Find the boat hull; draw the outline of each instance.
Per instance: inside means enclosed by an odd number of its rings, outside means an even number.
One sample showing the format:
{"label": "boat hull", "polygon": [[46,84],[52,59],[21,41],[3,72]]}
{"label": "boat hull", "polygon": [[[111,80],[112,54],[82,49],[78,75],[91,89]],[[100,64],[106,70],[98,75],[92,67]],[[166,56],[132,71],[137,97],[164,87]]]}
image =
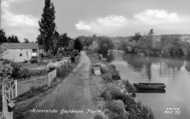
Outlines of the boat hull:
{"label": "boat hull", "polygon": [[140,91],[143,92],[149,92],[147,91],[151,92],[155,92],[160,91],[165,92],[165,86],[166,88],[165,84],[161,83],[134,83],[134,86],[139,93]]}

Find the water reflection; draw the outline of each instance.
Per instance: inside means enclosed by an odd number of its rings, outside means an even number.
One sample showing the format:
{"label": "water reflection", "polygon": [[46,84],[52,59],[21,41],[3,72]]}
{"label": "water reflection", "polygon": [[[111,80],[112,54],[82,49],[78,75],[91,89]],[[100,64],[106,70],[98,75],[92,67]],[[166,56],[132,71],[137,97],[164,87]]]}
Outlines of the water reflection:
{"label": "water reflection", "polygon": [[[126,55],[128,56],[124,56],[124,61],[116,61],[119,62],[125,62],[126,64],[127,65],[123,65],[123,63],[117,63],[117,68],[119,69],[121,76],[121,78],[125,80],[126,79],[130,81],[131,83],[148,82],[165,83],[166,85],[166,93],[162,94],[150,93],[152,94],[141,94],[137,94],[137,99],[141,101],[142,103],[151,107],[155,115],[156,119],[188,119],[190,116],[190,85],[190,62],[188,61],[163,58],[142,57],[133,55]],[[164,113],[164,110],[169,107],[179,107],[181,112],[179,115],[167,114]]]}
{"label": "water reflection", "polygon": [[163,58],[144,57],[133,55],[126,55],[128,56],[124,56],[124,58],[130,66],[132,68],[137,72],[144,72],[147,77],[148,80],[151,80],[152,78],[152,73],[156,66],[158,70],[159,68],[159,72],[160,76],[167,75],[175,74],[176,73],[181,70],[182,67],[185,67],[185,70],[189,72],[190,72],[190,62],[188,62],[180,60],[175,60]]}

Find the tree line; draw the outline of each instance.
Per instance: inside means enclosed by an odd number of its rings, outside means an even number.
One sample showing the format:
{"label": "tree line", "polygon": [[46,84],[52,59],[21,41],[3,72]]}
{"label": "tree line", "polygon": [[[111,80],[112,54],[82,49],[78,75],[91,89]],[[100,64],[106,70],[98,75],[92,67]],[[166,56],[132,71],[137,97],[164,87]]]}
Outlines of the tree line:
{"label": "tree line", "polygon": [[133,36],[128,39],[130,40],[122,41],[120,44],[120,49],[126,51],[124,52],[134,54],[146,56],[167,57],[186,58],[189,58],[190,56],[190,43],[181,39],[180,35],[162,35],[155,37],[154,36],[153,31],[152,29],[152,33],[150,29],[150,32],[146,35],[142,35],[139,33],[137,33]]}
{"label": "tree line", "polygon": [[8,36],[6,34],[3,29],[0,29],[0,44],[9,42],[10,44],[10,42],[13,43],[19,43],[18,37],[14,35]]}

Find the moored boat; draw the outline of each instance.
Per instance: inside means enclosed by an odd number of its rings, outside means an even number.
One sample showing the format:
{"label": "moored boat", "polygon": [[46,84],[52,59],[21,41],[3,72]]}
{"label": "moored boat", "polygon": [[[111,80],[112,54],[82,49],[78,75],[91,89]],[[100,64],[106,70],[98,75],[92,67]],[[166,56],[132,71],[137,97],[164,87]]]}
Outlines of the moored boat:
{"label": "moored boat", "polygon": [[166,86],[164,83],[134,83],[134,87],[135,86],[137,90],[164,90]]}

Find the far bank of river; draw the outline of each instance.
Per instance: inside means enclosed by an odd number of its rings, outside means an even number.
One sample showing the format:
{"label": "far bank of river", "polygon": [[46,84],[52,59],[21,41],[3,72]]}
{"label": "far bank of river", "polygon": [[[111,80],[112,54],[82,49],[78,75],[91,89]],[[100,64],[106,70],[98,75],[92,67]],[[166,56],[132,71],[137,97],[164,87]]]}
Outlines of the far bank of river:
{"label": "far bank of river", "polygon": [[190,62],[182,60],[177,60],[162,58],[152,58],[127,55],[124,59],[120,58],[118,58],[111,63],[115,64],[123,80],[128,80],[132,83],[145,82],[161,82],[166,84],[166,93],[137,93],[137,100],[150,107],[153,111],[155,118],[156,119],[188,119],[190,116],[190,66]]}

